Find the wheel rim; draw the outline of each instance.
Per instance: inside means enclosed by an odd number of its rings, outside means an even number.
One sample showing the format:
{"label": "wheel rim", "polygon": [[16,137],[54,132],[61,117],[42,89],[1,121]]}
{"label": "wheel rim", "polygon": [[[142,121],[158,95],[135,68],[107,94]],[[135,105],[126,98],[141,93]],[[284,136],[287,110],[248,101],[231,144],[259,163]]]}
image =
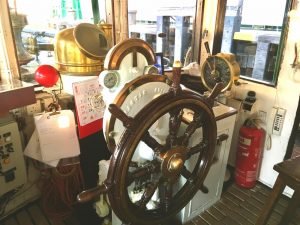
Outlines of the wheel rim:
{"label": "wheel rim", "polygon": [[[203,97],[193,93],[184,91],[179,95],[174,97],[170,92],[157,98],[147,105],[135,116],[131,125],[128,125],[116,149],[113,154],[108,175],[107,183],[113,186],[112,191],[108,193],[109,199],[113,209],[117,216],[124,222],[142,225],[158,224],[169,219],[179,212],[192,198],[196,193],[203,182],[207,174],[212,162],[216,140],[216,123],[212,110]],[[164,142],[153,137],[153,125],[161,118],[168,114],[169,130]],[[146,144],[153,152],[153,159],[143,161],[137,166],[133,166],[135,163],[135,155],[140,142]],[[182,115],[184,115],[184,109],[190,109],[194,114],[194,119],[189,125],[182,123]],[[136,200],[128,194],[136,187],[141,187],[140,197]],[[190,165],[191,157],[196,157],[195,165]],[[198,136],[200,131],[203,137]]]}
{"label": "wheel rim", "polygon": [[[168,86],[169,81],[167,77],[162,75],[145,75],[138,77],[126,84],[121,90],[115,98],[113,102],[113,104],[114,104],[121,108],[125,101],[128,96],[131,95],[132,91],[142,87],[146,84],[147,85],[151,84],[154,88],[154,90],[157,85],[157,82],[164,84],[165,84],[165,89],[160,92],[162,93],[156,93],[156,95],[161,94],[168,90],[169,88],[169,84]],[[108,148],[112,154],[116,146],[115,138],[110,135],[115,131],[116,119],[116,117],[112,114],[106,108],[104,115],[104,121],[103,128]],[[143,104],[147,104],[147,100],[143,99]],[[142,108],[142,105],[140,105],[140,108]],[[117,131],[120,132],[120,130]]]}

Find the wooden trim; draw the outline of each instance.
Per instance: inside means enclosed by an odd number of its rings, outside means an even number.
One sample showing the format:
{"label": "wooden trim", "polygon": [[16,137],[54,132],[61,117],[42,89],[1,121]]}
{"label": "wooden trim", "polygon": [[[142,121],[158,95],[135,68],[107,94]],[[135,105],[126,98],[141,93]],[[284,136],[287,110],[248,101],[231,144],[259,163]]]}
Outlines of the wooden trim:
{"label": "wooden trim", "polygon": [[112,38],[113,38],[112,42],[112,46],[114,46],[116,43],[116,39],[115,24],[114,9],[113,11],[114,7],[114,3],[113,0],[106,0],[105,2],[106,18],[106,23],[111,24],[112,24]]}
{"label": "wooden trim", "polygon": [[224,25],[225,16],[226,10],[227,0],[218,0],[218,3],[216,15],[216,19],[213,44],[212,50],[212,54],[214,55],[220,52],[221,50],[222,41]]}
{"label": "wooden trim", "polygon": [[218,121],[222,119],[226,118],[235,114],[237,114],[237,110],[233,108],[229,108],[231,109],[227,112],[220,115],[216,117],[216,121]]}
{"label": "wooden trim", "polygon": [[116,44],[128,38],[128,34],[129,30],[128,25],[128,0],[116,0],[114,1],[113,2],[113,12],[114,22],[115,44]]}
{"label": "wooden trim", "polygon": [[298,7],[298,0],[291,0],[291,5],[290,10],[297,9]]}
{"label": "wooden trim", "polygon": [[2,29],[3,32],[4,46],[5,55],[7,56],[8,66],[10,70],[10,74],[0,74],[1,78],[1,80],[20,79],[20,74],[18,62],[17,57],[17,53],[15,45],[15,40],[14,40],[12,27],[10,17],[8,2],[5,0],[1,0],[0,3],[0,25]]}
{"label": "wooden trim", "polygon": [[192,60],[198,62],[200,65],[201,48],[203,23],[204,9],[205,4],[205,0],[197,0],[196,12],[195,16],[195,20],[193,28],[193,33],[194,33],[192,41],[193,48],[192,49]]}
{"label": "wooden trim", "polygon": [[284,159],[285,160],[290,159],[292,155],[296,138],[296,134],[298,130],[300,122],[300,97],[299,95],[298,105],[295,118],[290,137],[289,138],[289,139],[286,152]]}

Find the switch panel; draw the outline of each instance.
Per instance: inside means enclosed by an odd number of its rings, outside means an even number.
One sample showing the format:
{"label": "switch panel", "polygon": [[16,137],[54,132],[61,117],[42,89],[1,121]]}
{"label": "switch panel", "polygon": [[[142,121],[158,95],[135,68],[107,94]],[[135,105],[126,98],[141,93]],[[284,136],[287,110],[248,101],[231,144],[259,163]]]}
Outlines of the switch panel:
{"label": "switch panel", "polygon": [[25,183],[27,179],[26,172],[26,168],[24,159],[19,130],[16,121],[10,120],[4,123],[0,124],[0,196],[9,191]]}

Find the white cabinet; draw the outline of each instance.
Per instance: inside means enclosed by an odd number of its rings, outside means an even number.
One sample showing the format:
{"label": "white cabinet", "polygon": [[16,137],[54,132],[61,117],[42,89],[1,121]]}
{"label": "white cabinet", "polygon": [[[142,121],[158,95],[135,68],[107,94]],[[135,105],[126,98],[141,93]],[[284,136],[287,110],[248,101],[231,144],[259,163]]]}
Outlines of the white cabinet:
{"label": "white cabinet", "polygon": [[232,108],[220,104],[221,109],[214,110],[217,120],[217,126],[218,136],[223,134],[227,134],[228,138],[217,145],[215,153],[215,159],[217,159],[213,164],[210,169],[208,174],[204,182],[204,186],[208,188],[208,193],[204,193],[199,190],[192,200],[188,203],[186,207],[182,209],[178,216],[181,222],[184,223],[190,220],[194,217],[198,215],[219,200],[221,195],[226,169],[233,131],[236,117],[236,111]]}

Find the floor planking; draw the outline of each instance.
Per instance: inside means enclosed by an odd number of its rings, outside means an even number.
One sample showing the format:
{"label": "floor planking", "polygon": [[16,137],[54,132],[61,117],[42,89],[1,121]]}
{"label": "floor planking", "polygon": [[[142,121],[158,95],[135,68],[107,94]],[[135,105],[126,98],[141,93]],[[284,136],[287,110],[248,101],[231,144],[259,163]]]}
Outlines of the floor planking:
{"label": "floor planking", "polygon": [[[255,187],[251,189],[246,189],[238,187],[236,184],[230,184],[224,191],[220,200],[215,204],[202,213],[183,225],[254,225],[257,218],[271,190],[271,189],[259,183]],[[40,207],[38,201],[29,204],[15,213],[9,216],[0,222],[1,225],[81,225],[78,221],[72,218],[62,221],[53,221],[46,216]],[[288,204],[289,198],[283,195],[282,195],[274,209],[268,222],[268,225],[277,225],[284,211]],[[300,209],[297,209],[297,211],[289,225],[300,225]]]}
{"label": "floor planking", "polygon": [[[262,210],[264,203],[267,199],[271,190],[271,189],[262,184],[257,183],[255,187],[251,189],[245,189],[239,187],[235,184],[230,185],[223,193],[221,199],[215,204],[202,213],[184,225],[254,225],[257,219],[259,214]],[[277,225],[287,206],[290,199],[283,194],[274,208],[272,213],[266,225]],[[300,208],[298,208],[295,214],[292,219],[291,223],[285,225],[300,225]]]}

